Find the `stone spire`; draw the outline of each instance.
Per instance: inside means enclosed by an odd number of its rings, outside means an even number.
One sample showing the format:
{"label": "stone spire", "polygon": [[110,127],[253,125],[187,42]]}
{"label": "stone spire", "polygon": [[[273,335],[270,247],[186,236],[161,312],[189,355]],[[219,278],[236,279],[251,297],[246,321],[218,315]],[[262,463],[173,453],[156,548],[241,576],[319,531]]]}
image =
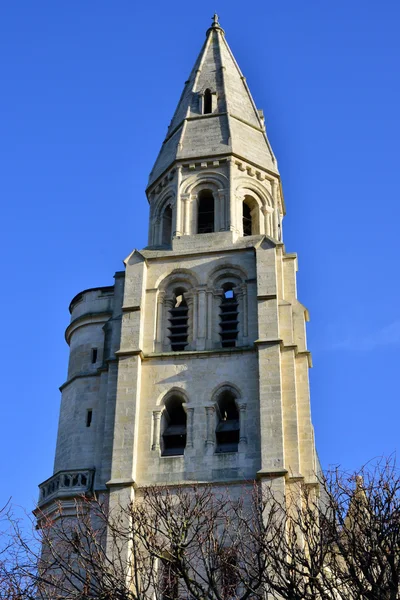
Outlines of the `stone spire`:
{"label": "stone spire", "polygon": [[263,115],[256,107],[244,77],[226,41],[224,31],[219,24],[218,15],[214,14],[212,26],[207,30],[205,42],[185,86],[161,149],[149,178],[149,188],[176,161],[181,161],[234,155],[245,160],[258,168],[278,174],[277,163],[266,134]]}

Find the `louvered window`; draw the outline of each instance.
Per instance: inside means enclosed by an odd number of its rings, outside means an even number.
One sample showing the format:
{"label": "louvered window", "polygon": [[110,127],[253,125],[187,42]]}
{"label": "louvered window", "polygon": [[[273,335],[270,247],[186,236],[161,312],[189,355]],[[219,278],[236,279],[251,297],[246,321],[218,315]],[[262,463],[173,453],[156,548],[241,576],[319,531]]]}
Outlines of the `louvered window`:
{"label": "louvered window", "polygon": [[238,316],[238,302],[233,289],[230,286],[225,289],[223,298],[220,307],[220,335],[222,347],[235,347],[237,342],[238,332],[238,325],[239,321]]}
{"label": "louvered window", "polygon": [[170,341],[172,351],[184,351],[188,343],[188,307],[183,291],[177,290],[175,294],[174,306],[169,311],[169,325],[168,327],[169,333],[168,337]]}
{"label": "louvered window", "polygon": [[217,443],[216,452],[237,452],[240,435],[240,427],[239,414],[233,394],[227,391],[222,394],[218,401],[218,413],[219,419],[216,430],[216,439]]}
{"label": "louvered window", "polygon": [[186,414],[183,407],[183,403],[182,399],[176,396],[172,396],[166,403],[164,414],[164,427],[162,435],[163,443],[163,447],[162,456],[172,456],[183,455],[186,444]]}

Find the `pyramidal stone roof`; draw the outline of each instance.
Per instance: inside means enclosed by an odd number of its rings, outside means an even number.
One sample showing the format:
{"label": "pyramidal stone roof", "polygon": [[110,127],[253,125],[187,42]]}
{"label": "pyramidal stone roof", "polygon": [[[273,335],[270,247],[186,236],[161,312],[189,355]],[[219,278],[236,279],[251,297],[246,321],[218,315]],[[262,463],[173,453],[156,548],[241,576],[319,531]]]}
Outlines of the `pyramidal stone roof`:
{"label": "pyramidal stone roof", "polygon": [[[218,21],[218,16],[214,15],[212,26],[207,30],[206,39],[184,89],[159,154],[149,177],[149,187],[176,161],[182,161],[235,155],[261,168],[278,173],[277,163],[266,134],[262,111],[258,111],[253,100],[245,79],[225,39],[225,34]],[[213,108],[211,114],[203,114],[203,98],[206,90],[210,90],[213,96]]]}

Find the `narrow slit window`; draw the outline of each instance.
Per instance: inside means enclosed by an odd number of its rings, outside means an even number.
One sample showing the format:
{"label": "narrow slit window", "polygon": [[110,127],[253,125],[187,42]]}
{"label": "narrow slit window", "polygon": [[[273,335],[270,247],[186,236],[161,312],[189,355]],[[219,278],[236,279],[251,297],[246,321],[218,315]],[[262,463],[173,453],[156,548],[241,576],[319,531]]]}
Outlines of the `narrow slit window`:
{"label": "narrow slit window", "polygon": [[170,341],[172,351],[184,351],[188,343],[188,307],[183,290],[179,289],[174,292],[174,305],[169,312],[169,325],[168,327],[169,333],[168,337]]}
{"label": "narrow slit window", "polygon": [[239,413],[236,404],[235,398],[231,392],[227,391],[220,396],[218,403],[218,415],[219,419],[216,430],[216,439],[217,443],[216,450],[217,453],[226,452],[237,452],[240,435],[240,430]]}
{"label": "narrow slit window", "polygon": [[88,409],[86,415],[86,427],[90,427],[91,426],[93,413],[92,409]]}
{"label": "narrow slit window", "polygon": [[91,351],[91,360],[92,364],[95,364],[97,361],[97,356],[98,352],[97,348],[92,348]]}
{"label": "narrow slit window", "polygon": [[204,114],[211,114],[212,112],[212,96],[211,91],[210,89],[206,89],[204,95]]}
{"label": "narrow slit window", "polygon": [[201,192],[200,192],[198,200],[198,234],[206,233],[214,232],[214,199],[213,195],[210,191],[206,190]]}
{"label": "narrow slit window", "polygon": [[220,332],[221,344],[223,348],[235,347],[237,343],[239,319],[238,306],[238,301],[235,295],[233,287],[230,283],[226,285],[220,307]]}

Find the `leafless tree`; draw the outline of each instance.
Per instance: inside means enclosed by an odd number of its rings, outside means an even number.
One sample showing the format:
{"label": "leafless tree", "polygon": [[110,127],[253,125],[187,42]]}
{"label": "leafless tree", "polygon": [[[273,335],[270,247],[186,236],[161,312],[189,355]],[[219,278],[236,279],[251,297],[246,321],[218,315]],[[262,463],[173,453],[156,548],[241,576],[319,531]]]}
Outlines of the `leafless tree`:
{"label": "leafless tree", "polygon": [[237,600],[275,598],[290,600],[392,600],[400,598],[400,476],[392,459],[349,475],[335,469],[313,485],[288,480],[284,494],[265,482],[217,489],[207,485],[194,485],[190,487],[153,487],[137,490],[135,502],[111,510],[107,504],[96,498],[79,498],[72,510],[61,503],[55,513],[39,515],[39,527],[31,539],[26,538],[15,521],[11,520],[13,534],[5,536],[0,564],[0,598],[15,600],[95,599],[102,600]]}

